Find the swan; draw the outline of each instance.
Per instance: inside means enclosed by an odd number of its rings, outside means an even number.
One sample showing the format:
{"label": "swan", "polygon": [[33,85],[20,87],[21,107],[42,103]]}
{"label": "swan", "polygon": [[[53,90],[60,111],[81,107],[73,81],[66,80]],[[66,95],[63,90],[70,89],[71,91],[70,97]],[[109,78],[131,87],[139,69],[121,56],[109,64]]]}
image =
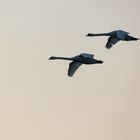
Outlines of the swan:
{"label": "swan", "polygon": [[128,35],[131,34],[127,32],[122,30],[117,30],[110,32],[106,33],[92,34],[94,33],[89,33],[85,36],[91,37],[98,36],[110,36],[108,39],[108,40],[105,47],[108,49],[109,49],[114,45],[121,40],[122,41],[135,41],[140,40],[139,38],[135,38],[135,37]]}
{"label": "swan", "polygon": [[78,68],[83,64],[102,64],[103,62],[104,61],[94,59],[94,55],[93,54],[81,53],[82,54],[72,57],[60,57],[52,56],[48,59],[50,60],[54,60],[59,59],[73,61],[69,63],[68,74],[69,77],[72,77]]}

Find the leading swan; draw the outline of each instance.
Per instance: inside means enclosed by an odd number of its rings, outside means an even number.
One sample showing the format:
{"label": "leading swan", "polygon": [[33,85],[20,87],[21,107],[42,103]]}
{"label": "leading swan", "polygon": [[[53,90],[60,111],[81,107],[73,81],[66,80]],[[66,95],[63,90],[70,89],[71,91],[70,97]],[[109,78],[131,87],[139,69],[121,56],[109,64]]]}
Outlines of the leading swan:
{"label": "leading swan", "polygon": [[130,33],[127,32],[122,30],[117,30],[107,33],[101,33],[97,34],[89,33],[85,36],[91,37],[98,36],[110,36],[108,39],[107,43],[106,44],[106,48],[109,49],[114,45],[121,40],[122,41],[135,41],[140,40],[139,38],[136,38],[129,35]]}

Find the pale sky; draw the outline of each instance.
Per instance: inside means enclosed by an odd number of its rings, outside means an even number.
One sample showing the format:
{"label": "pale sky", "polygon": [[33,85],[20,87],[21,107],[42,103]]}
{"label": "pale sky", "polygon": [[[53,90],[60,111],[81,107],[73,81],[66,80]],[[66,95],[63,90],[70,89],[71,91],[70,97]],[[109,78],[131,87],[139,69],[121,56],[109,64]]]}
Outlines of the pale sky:
{"label": "pale sky", "polygon": [[[126,30],[136,37],[140,37],[140,33],[139,29],[140,23],[140,1],[138,0],[64,0],[4,0],[0,2],[0,83],[0,139],[3,140],[140,140],[140,42],[119,42],[112,48],[108,50],[104,47],[107,40],[107,37],[88,38],[84,36],[89,32],[96,33],[103,32],[107,32],[118,29]],[[72,78],[67,77],[67,71],[69,62],[65,61],[48,61],[48,58],[53,55],[60,56],[74,56],[84,52],[87,53],[94,53],[95,58],[105,61],[102,65],[81,66]]]}

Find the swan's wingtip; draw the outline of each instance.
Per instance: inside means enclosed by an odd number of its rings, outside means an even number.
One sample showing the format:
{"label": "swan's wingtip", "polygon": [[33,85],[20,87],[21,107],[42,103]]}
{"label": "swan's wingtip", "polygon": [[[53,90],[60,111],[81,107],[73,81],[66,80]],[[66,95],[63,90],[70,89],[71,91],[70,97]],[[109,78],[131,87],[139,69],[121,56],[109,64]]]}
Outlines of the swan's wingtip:
{"label": "swan's wingtip", "polygon": [[71,78],[72,78],[72,75],[69,75],[68,73],[68,77]]}

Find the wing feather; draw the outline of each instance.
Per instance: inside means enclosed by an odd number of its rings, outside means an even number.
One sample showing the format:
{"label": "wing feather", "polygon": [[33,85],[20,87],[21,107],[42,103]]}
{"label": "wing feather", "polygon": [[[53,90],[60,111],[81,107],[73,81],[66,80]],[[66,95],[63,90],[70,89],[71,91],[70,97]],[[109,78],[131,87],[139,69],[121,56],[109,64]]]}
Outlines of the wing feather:
{"label": "wing feather", "polygon": [[83,53],[79,55],[86,58],[93,58],[94,56],[94,54],[91,54]]}
{"label": "wing feather", "polygon": [[117,37],[118,38],[122,40],[124,40],[126,35],[130,34],[129,33],[121,30],[117,30],[119,31],[116,31]]}
{"label": "wing feather", "polygon": [[83,63],[73,61],[73,63],[72,61],[69,65],[68,74],[68,76],[72,77],[76,71],[82,64]]}
{"label": "wing feather", "polygon": [[109,49],[118,42],[121,40],[118,39],[113,37],[109,37],[107,43],[106,44],[106,48]]}

